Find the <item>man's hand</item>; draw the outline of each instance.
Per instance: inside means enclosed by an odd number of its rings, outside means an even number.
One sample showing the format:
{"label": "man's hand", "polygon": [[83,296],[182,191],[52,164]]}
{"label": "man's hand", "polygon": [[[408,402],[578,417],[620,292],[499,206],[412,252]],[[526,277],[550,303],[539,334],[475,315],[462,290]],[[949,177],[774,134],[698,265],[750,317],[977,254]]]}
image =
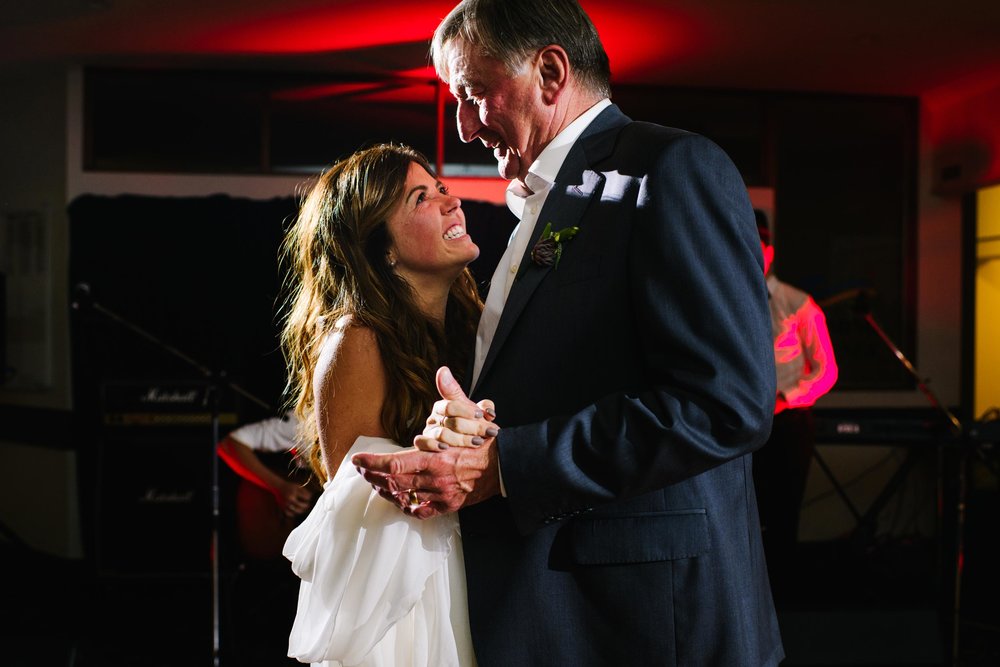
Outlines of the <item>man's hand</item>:
{"label": "man's hand", "polygon": [[456,511],[462,507],[480,502],[499,493],[498,463],[493,442],[488,445],[473,448],[457,447],[436,453],[412,450],[389,454],[358,453],[351,460],[367,481],[386,499],[400,507],[406,513],[423,519]]}
{"label": "man's hand", "polygon": [[391,454],[359,453],[351,461],[382,496],[397,505],[405,512],[421,519],[456,511],[462,507],[480,502],[499,493],[499,469],[494,439],[499,431],[491,422],[495,415],[492,401],[484,401],[477,405],[467,397],[446,366],[437,372],[436,383],[442,399],[435,404],[423,433],[414,440],[417,451],[410,450]]}

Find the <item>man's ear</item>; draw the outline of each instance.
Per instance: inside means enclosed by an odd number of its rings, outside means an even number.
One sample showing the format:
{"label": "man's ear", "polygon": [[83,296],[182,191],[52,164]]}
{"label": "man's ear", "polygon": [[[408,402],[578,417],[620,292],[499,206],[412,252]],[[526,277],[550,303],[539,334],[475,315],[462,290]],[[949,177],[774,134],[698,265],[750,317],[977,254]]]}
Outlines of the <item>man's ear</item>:
{"label": "man's ear", "polygon": [[563,48],[557,45],[549,45],[540,50],[537,57],[537,62],[543,99],[545,103],[552,104],[556,101],[568,82],[570,66],[568,56]]}

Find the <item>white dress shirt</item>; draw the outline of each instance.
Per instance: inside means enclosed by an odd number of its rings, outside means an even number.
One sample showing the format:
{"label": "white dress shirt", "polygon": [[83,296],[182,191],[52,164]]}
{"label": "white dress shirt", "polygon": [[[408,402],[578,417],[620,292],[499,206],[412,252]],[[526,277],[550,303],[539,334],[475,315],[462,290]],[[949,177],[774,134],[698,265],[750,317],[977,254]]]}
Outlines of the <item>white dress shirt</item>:
{"label": "white dress shirt", "polygon": [[548,193],[573,144],[602,110],[611,104],[610,100],[605,98],[588,109],[565,128],[546,146],[531,166],[525,179],[526,190],[518,181],[511,181],[506,192],[506,202],[509,209],[520,219],[511,236],[506,250],[494,272],[477,331],[475,359],[471,388],[477,384],[507,298]]}
{"label": "white dress shirt", "polygon": [[230,432],[229,437],[245,445],[254,451],[273,453],[287,452],[299,446],[298,429],[298,423],[294,412],[289,411],[282,417],[276,417],[246,424]]}

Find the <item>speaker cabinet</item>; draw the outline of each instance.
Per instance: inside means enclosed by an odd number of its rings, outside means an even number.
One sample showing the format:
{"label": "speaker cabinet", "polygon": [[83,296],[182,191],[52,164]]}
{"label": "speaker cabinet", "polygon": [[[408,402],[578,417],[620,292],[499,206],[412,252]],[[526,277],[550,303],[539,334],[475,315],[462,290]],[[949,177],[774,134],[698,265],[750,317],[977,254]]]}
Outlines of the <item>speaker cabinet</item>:
{"label": "speaker cabinet", "polygon": [[98,445],[96,538],[95,542],[97,566],[100,574],[143,575],[164,575],[207,574],[211,568],[211,544],[212,512],[211,493],[214,450],[210,428],[120,427],[106,429]]}

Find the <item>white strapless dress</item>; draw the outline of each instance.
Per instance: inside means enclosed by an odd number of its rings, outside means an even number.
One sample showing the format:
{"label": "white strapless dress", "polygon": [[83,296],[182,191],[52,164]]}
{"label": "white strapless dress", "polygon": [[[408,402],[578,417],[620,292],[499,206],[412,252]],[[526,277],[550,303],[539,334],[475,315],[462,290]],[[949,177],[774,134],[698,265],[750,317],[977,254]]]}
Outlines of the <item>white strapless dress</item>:
{"label": "white strapless dress", "polygon": [[289,536],[282,551],[301,581],[296,614],[289,641],[289,656],[301,661],[331,667],[467,667],[475,665],[469,629],[465,575],[458,519],[454,514],[423,521],[407,516],[377,494],[349,462],[355,452],[398,452],[399,446],[386,438],[358,437],[334,478],[328,481],[313,510]]}

